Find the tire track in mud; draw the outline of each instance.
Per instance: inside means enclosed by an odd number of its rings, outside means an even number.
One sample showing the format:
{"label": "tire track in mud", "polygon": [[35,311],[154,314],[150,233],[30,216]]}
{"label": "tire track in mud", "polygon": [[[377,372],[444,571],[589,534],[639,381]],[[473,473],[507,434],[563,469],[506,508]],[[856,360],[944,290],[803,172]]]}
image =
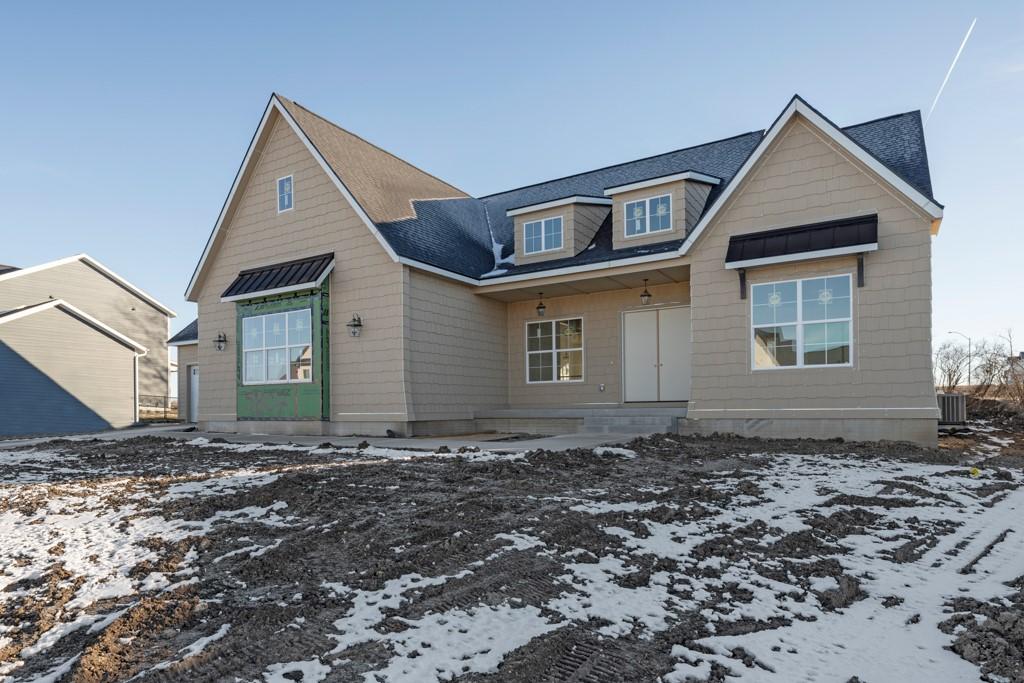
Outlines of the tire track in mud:
{"label": "tire track in mud", "polygon": [[[496,676],[469,672],[459,680],[612,682],[653,680],[673,670],[672,648],[708,635],[710,620],[702,611],[738,614],[761,599],[727,574],[730,566],[743,564],[766,582],[793,582],[794,604],[820,602],[823,609],[840,609],[865,597],[838,561],[844,537],[888,531],[896,518],[911,553],[949,532],[940,524],[909,521],[905,512],[919,506],[949,506],[948,496],[920,480],[882,479],[871,495],[837,486],[822,505],[799,514],[809,528],[797,531],[778,528],[771,519],[715,525],[719,517],[757,511],[771,493],[757,483],[773,466],[765,442],[674,437],[629,443],[641,456],[631,461],[584,451],[531,454],[526,460],[481,462],[426,457],[402,462],[363,462],[357,467],[337,467],[337,454],[271,450],[242,453],[157,440],[108,444],[71,443],[84,468],[104,466],[112,475],[134,477],[152,502],[182,477],[201,482],[213,472],[247,468],[278,474],[269,483],[152,503],[156,511],[170,518],[201,522],[223,511],[285,503],[275,519],[224,519],[186,543],[152,544],[153,557],[136,573],[174,572],[191,549],[196,555],[189,564],[199,582],[173,593],[148,596],[97,634],[80,630],[17,672],[16,679],[43,671],[76,654],[83,655],[65,681],[118,681],[146,671],[139,681],[258,679],[270,664],[317,659],[333,667],[330,680],[362,680],[364,673],[382,668],[395,654],[382,638],[411,629],[427,616],[470,612],[482,605],[534,606],[557,628],[508,652]],[[635,617],[623,617],[621,634],[611,638],[598,632],[612,624],[606,618],[570,618],[550,606],[562,595],[578,596],[583,603],[603,599],[602,590],[653,592],[657,574],[676,577],[667,594],[687,606],[670,608],[664,630],[653,632]],[[350,614],[356,593],[381,590],[389,581],[413,574],[434,578],[462,573],[466,575],[409,591],[367,628],[371,641],[337,652],[337,622]],[[705,523],[701,542],[688,549],[685,563],[630,546],[631,539],[652,541],[665,529]],[[605,584],[590,584],[568,573],[569,562],[597,568],[610,556],[622,562]],[[717,633],[741,633],[783,627],[785,621],[773,616],[716,622]],[[181,650],[226,624],[231,630],[197,656],[174,663]],[[697,599],[682,579],[707,581],[706,594]],[[821,442],[783,442],[797,451],[821,451]],[[1003,480],[980,492],[1001,495],[1018,485]],[[535,539],[538,544],[524,549],[501,534]],[[267,549],[261,554],[226,555],[249,545]],[[835,578],[836,588],[812,588],[815,580]],[[88,487],[88,475],[58,474]],[[857,456],[868,468],[873,451],[866,447]],[[190,610],[170,605],[188,595]],[[339,593],[324,588],[324,582],[348,587]]]}

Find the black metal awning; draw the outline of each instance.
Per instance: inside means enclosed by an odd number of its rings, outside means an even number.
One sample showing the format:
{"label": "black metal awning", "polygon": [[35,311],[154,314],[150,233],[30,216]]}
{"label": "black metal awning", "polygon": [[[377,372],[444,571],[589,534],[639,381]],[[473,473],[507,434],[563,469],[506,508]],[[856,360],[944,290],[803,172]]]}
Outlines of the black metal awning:
{"label": "black metal awning", "polygon": [[872,214],[855,218],[836,220],[782,229],[732,236],[729,243],[725,264],[727,268],[744,268],[775,263],[873,251],[877,249],[877,215]]}
{"label": "black metal awning", "polygon": [[330,253],[241,271],[236,278],[221,296],[221,301],[232,301],[316,288],[320,286],[334,265],[334,255]]}

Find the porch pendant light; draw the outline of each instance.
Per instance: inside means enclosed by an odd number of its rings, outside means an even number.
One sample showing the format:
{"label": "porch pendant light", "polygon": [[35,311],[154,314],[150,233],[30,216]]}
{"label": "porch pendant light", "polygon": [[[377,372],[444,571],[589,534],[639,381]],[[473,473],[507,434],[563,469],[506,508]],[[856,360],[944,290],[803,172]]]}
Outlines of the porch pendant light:
{"label": "porch pendant light", "polygon": [[546,312],[546,306],[543,301],[543,293],[539,291],[539,302],[536,308],[536,310],[538,317],[544,317]]}
{"label": "porch pendant light", "polygon": [[643,280],[644,284],[644,289],[640,296],[641,304],[645,306],[651,302],[652,296],[650,292],[648,291],[647,286],[648,279],[646,278]]}

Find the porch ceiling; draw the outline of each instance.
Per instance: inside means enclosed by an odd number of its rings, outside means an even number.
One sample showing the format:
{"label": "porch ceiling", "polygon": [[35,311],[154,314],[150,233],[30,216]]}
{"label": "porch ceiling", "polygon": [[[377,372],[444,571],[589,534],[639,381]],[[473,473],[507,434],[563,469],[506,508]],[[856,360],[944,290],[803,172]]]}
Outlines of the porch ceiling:
{"label": "porch ceiling", "polygon": [[627,272],[616,272],[600,271],[548,279],[538,279],[483,288],[479,293],[487,297],[507,302],[523,301],[537,298],[539,292],[543,292],[545,298],[574,295],[643,287],[645,277],[649,286],[686,282],[691,278],[689,264],[657,268],[652,267],[631,269]]}

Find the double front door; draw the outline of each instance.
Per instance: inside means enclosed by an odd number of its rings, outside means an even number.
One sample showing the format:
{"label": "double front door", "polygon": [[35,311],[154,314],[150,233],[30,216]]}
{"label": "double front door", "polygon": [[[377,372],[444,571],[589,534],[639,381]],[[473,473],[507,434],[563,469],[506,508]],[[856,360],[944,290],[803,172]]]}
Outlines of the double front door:
{"label": "double front door", "polygon": [[623,338],[624,402],[685,401],[690,399],[691,367],[690,362],[691,324],[689,307],[671,307],[655,309],[631,311],[623,313]]}

